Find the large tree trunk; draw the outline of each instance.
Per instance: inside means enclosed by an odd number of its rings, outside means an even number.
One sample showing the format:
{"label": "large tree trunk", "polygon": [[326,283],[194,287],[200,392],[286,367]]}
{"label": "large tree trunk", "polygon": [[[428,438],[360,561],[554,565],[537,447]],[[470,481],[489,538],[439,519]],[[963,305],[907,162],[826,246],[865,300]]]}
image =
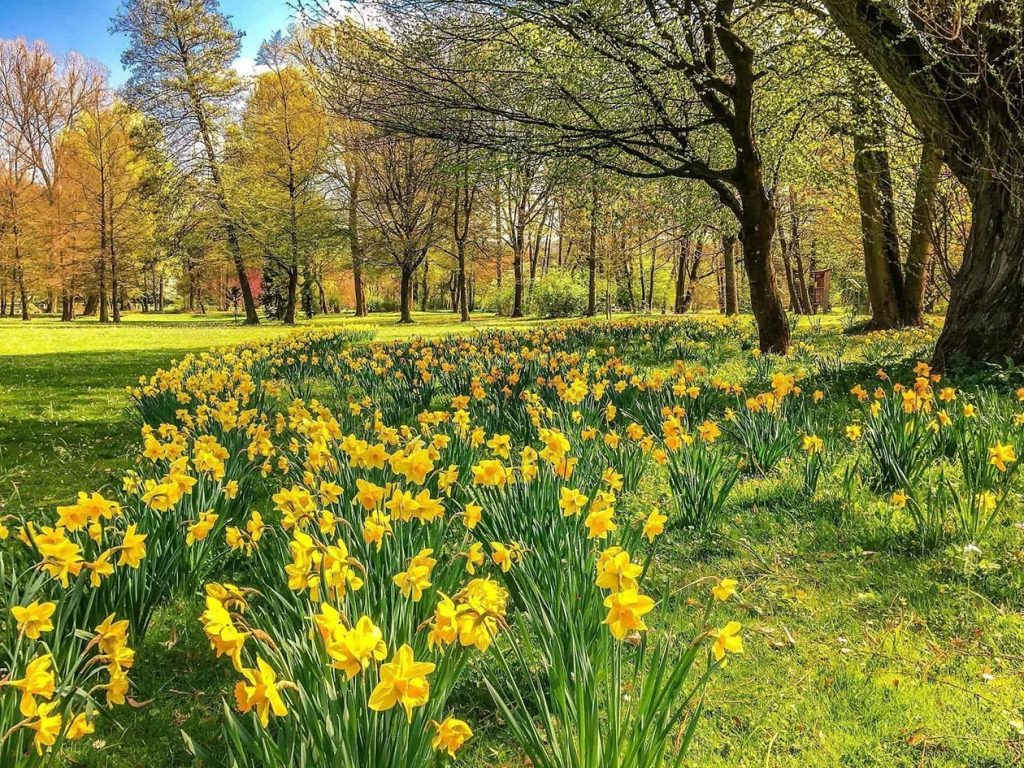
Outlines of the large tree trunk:
{"label": "large tree trunk", "polygon": [[759,184],[752,194],[745,196],[743,221],[739,230],[745,270],[748,278],[752,311],[757,324],[760,350],[766,353],[786,354],[790,343],[790,325],[778,291],[770,256],[776,221],[775,206]]}
{"label": "large tree trunk", "polygon": [[903,285],[896,234],[891,182],[887,153],[883,145],[879,144],[877,135],[873,137],[859,131],[854,137],[854,166],[861,219],[862,244],[865,262],[865,274],[872,315],[871,327],[882,329],[898,327],[900,301]]}
{"label": "large tree trunk", "polygon": [[400,301],[400,324],[409,324],[413,323],[411,312],[413,301],[413,288],[415,267],[412,265],[415,263],[407,259],[401,266]]}
{"label": "large tree trunk", "polygon": [[764,168],[754,129],[754,88],[757,78],[754,69],[754,51],[727,27],[720,25],[715,32],[724,53],[734,68],[734,114],[730,133],[736,159],[735,181],[736,197],[724,196],[740,223],[740,239],[749,286],[752,311],[758,328],[759,348],[764,353],[786,354],[791,337],[789,322],[778,291],[771,256],[771,248],[777,224],[777,208],[773,197],[765,187]]}
{"label": "large tree trunk", "polygon": [[736,237],[730,233],[722,237],[723,254],[724,288],[725,299],[724,303],[726,316],[738,315],[738,295],[735,265],[735,247]]}
{"label": "large tree trunk", "polygon": [[942,152],[932,143],[925,141],[922,146],[912,216],[912,225],[905,268],[905,280],[900,309],[900,318],[903,325],[918,326],[923,323],[923,303],[932,257],[932,242],[931,235],[934,198],[942,167]]}
{"label": "large tree trunk", "polygon": [[1024,362],[1024,217],[1024,177],[1019,176],[1013,185],[997,179],[978,180],[971,190],[973,222],[964,254],[963,263],[953,287],[945,325],[935,350],[935,362],[945,367],[960,360],[980,360],[998,363]]}
{"label": "large tree trunk", "polygon": [[940,26],[921,22],[920,14],[908,16],[900,4],[881,0],[823,0],[832,18],[906,107],[917,128],[942,149],[946,163],[970,192],[973,206],[970,232],[962,266],[951,291],[945,326],[936,346],[933,361],[938,368],[960,360],[1024,363],[1024,195],[1024,160],[1021,156],[1019,118],[1023,102],[1019,75],[1020,57],[1014,41],[1020,30],[1019,3],[985,3],[956,34],[949,34]]}

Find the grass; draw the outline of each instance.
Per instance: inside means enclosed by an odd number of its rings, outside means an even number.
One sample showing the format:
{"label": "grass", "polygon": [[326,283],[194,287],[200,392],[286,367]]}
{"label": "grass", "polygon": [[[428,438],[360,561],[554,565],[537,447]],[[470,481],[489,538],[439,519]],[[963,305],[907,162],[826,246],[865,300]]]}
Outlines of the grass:
{"label": "grass", "polygon": [[[236,323],[228,313],[203,316],[128,314],[120,326],[102,325],[86,317],[67,324],[45,316],[28,322],[0,318],[0,433],[0,514],[42,511],[75,496],[76,491],[116,482],[128,462],[124,447],[135,444],[137,436],[128,414],[124,388],[186,354],[294,333],[296,329],[269,322],[253,328]],[[436,336],[479,328],[529,325],[537,321],[516,321],[484,316],[465,326],[448,313],[416,313],[416,325],[397,325],[397,315],[375,315],[373,321],[380,339],[402,338],[415,334]],[[325,316],[298,327],[363,326],[367,323],[351,316]]]}
{"label": "grass", "polygon": [[[1024,533],[1016,520],[1005,521],[985,549],[992,568],[966,570],[963,553],[955,548],[922,556],[879,544],[871,512],[846,508],[836,487],[823,487],[813,501],[803,494],[796,471],[741,482],[729,504],[729,523],[721,535],[701,544],[676,531],[659,564],[679,587],[703,576],[733,576],[744,585],[737,609],[745,626],[746,649],[712,685],[704,722],[687,765],[715,768],[730,766],[878,766],[989,767],[1019,765],[1024,755],[1024,617]],[[116,482],[138,437],[125,407],[124,386],[188,352],[290,333],[279,325],[244,328],[225,316],[201,318],[129,316],[118,329],[84,321],[68,326],[46,319],[0,322],[0,335],[5,341],[0,364],[0,514],[44,511],[82,491]],[[198,605],[184,597],[160,611],[133,673],[139,707],[122,709],[102,724],[95,740],[71,755],[72,764],[109,768],[168,768],[192,764],[177,733],[217,733],[219,704],[233,677],[225,665],[214,664],[197,621]],[[498,724],[482,711],[476,738],[462,760],[470,768],[523,765]],[[418,326],[396,326],[393,316],[373,318],[379,338],[464,332],[450,315],[417,315]],[[814,343],[848,345],[838,332],[839,318],[827,318]],[[865,347],[861,381],[874,374],[877,350]],[[353,318],[324,318],[314,325],[364,325]],[[474,327],[508,327],[511,321],[484,317]],[[464,696],[472,701],[472,680]]]}

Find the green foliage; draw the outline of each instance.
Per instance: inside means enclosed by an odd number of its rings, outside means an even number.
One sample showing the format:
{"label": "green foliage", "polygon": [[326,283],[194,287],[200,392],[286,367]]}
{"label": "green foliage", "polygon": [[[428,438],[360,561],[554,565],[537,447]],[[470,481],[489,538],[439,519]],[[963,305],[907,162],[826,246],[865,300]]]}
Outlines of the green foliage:
{"label": "green foliage", "polygon": [[586,308],[588,295],[586,283],[567,270],[551,269],[536,282],[532,290],[531,301],[534,310],[539,316],[549,318],[558,318],[582,315]]}

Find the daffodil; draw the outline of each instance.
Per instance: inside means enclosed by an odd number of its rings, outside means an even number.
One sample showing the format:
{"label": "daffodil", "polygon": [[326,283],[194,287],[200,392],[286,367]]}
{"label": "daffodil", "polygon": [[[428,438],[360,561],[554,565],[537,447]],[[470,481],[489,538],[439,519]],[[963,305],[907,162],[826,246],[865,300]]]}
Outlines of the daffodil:
{"label": "daffodil", "polygon": [[433,750],[446,752],[451,757],[455,757],[456,753],[473,734],[472,730],[466,722],[452,717],[447,717],[442,722],[430,721],[430,725],[435,729],[435,735],[432,741]]}
{"label": "daffodil", "polygon": [[391,662],[381,665],[379,682],[372,692],[368,704],[370,709],[380,712],[387,711],[398,705],[403,707],[410,723],[414,708],[425,705],[429,699],[430,686],[427,678],[435,669],[436,664],[429,662],[416,662],[413,650],[407,643],[398,649]]}
{"label": "daffodil", "polygon": [[261,723],[264,727],[268,726],[270,713],[280,718],[288,715],[288,709],[280,693],[275,672],[264,659],[258,657],[255,669],[243,668],[242,673],[245,680],[237,683],[235,689],[236,705],[239,711],[245,713],[255,709]]}
{"label": "daffodil", "polygon": [[603,623],[608,625],[613,636],[617,639],[623,639],[632,631],[643,631],[647,629],[642,617],[651,611],[654,606],[654,602],[650,597],[640,594],[634,589],[627,589],[620,592],[615,592],[607,596],[603,605],[610,610]]}
{"label": "daffodil", "polygon": [[712,648],[713,658],[723,666],[727,663],[726,654],[743,654],[743,646],[742,639],[739,634],[742,626],[739,622],[731,621],[721,628],[712,630],[710,634],[714,641]]}
{"label": "daffodil", "polygon": [[53,615],[56,609],[56,604],[52,602],[43,602],[34,601],[26,606],[15,606],[11,608],[12,617],[16,620],[18,632],[30,640],[38,640],[42,633],[53,631],[54,627],[52,620]]}

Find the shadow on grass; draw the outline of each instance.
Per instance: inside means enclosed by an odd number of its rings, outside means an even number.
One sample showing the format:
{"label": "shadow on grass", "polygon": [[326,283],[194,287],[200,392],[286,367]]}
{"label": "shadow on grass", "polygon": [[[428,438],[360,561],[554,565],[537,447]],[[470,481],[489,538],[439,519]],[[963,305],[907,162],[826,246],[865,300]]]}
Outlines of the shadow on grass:
{"label": "shadow on grass", "polygon": [[42,510],[72,498],[78,490],[91,490],[111,483],[128,465],[127,453],[138,437],[124,388],[183,355],[180,350],[159,349],[123,352],[80,352],[0,357],[0,510],[13,513]]}

